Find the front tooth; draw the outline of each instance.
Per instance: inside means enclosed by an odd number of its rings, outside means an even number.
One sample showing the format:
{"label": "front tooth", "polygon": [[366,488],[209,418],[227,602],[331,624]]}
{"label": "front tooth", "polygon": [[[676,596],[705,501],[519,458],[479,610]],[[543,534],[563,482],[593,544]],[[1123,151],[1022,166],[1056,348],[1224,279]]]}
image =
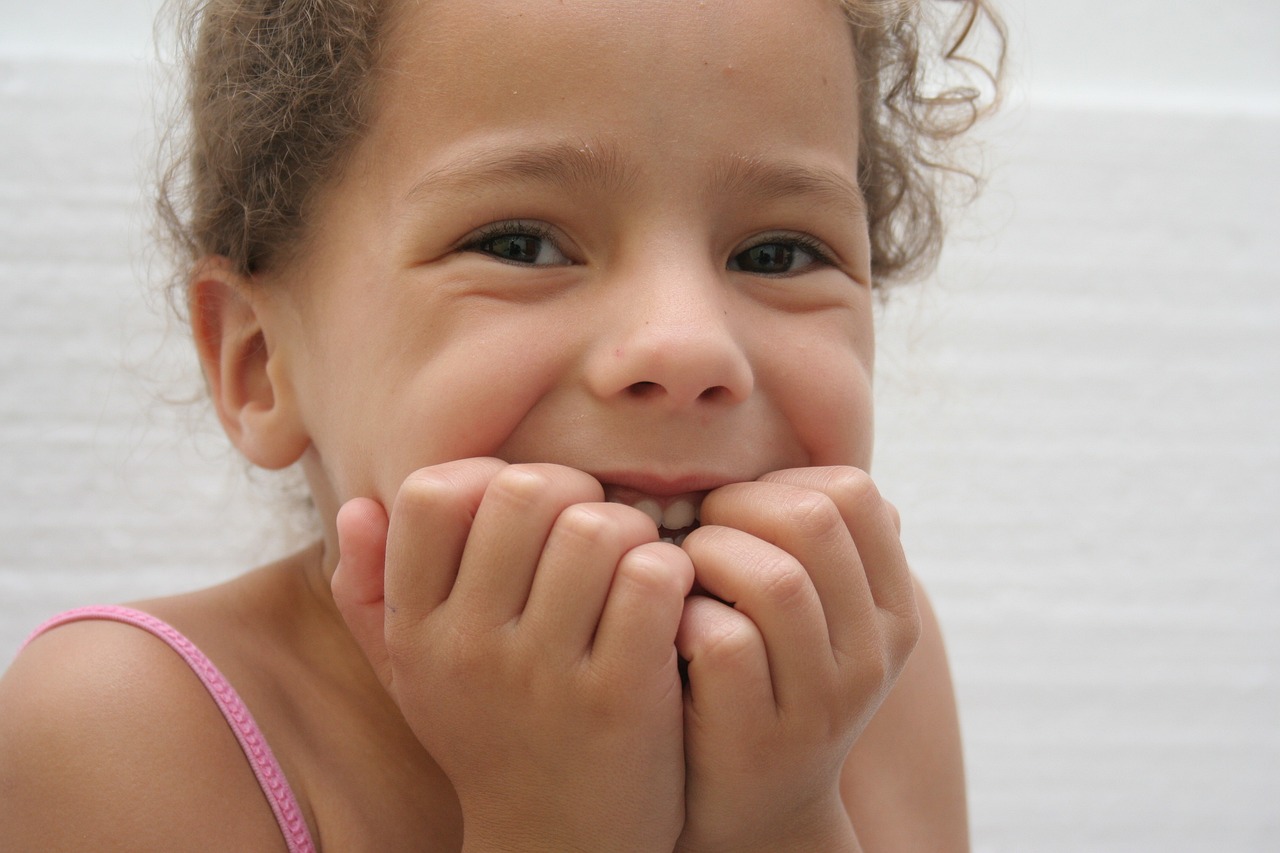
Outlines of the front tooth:
{"label": "front tooth", "polygon": [[656,500],[645,498],[638,501],[634,504],[634,508],[649,516],[657,526],[662,526],[664,515],[662,509]]}
{"label": "front tooth", "polygon": [[678,530],[692,525],[696,517],[695,507],[691,501],[682,498],[671,503],[662,514],[661,525],[670,530]]}

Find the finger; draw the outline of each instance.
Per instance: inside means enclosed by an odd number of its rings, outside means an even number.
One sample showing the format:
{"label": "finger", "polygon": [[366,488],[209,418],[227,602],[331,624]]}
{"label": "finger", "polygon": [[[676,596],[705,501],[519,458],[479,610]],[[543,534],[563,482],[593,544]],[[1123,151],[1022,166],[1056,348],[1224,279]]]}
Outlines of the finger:
{"label": "finger", "polygon": [[332,593],[337,607],[357,643],[385,686],[390,686],[391,674],[385,643],[384,571],[388,524],[386,512],[380,504],[368,498],[358,498],[343,504],[336,516],[339,556],[337,567],[331,580]]}
{"label": "finger", "polygon": [[657,541],[643,544],[628,551],[619,561],[610,586],[592,649],[593,658],[606,668],[635,667],[642,676],[669,666],[674,670],[677,664],[675,642],[685,608],[685,599],[692,587],[694,570],[688,554],[680,548],[669,543]]}
{"label": "finger", "polygon": [[677,652],[687,661],[689,700],[695,719],[689,722],[715,727],[723,721],[736,720],[738,726],[754,727],[753,716],[772,715],[776,706],[763,638],[752,620],[728,605],[702,595],[693,595],[686,598],[676,638]]}
{"label": "finger", "polygon": [[884,499],[868,474],[850,466],[821,468],[793,469],[765,475],[761,482],[785,483],[822,492],[833,501],[854,540],[875,605],[900,617],[914,620],[916,611],[910,572],[899,534],[900,526],[895,508]]}
{"label": "finger", "polygon": [[421,469],[410,475],[401,486],[392,508],[387,545],[386,598],[390,621],[414,624],[450,597],[474,518],[488,484],[507,464],[497,459],[477,458],[456,461]]}
{"label": "finger", "polygon": [[837,507],[825,494],[810,488],[775,482],[736,483],[714,491],[703,501],[702,516],[704,524],[722,525],[746,531],[791,555],[802,566],[817,595],[829,644],[843,647],[852,627],[873,625],[874,604],[857,549]]}
{"label": "finger", "polygon": [[641,511],[618,503],[587,503],[568,506],[556,519],[540,559],[521,621],[545,644],[561,648],[564,652],[584,655],[590,650],[616,570],[625,555],[638,545],[659,540],[656,524]]}
{"label": "finger", "polygon": [[901,518],[900,513],[896,506],[886,500],[886,506],[891,516],[895,531],[900,537],[902,531]]}
{"label": "finger", "polygon": [[521,464],[506,466],[492,478],[477,511],[460,565],[453,595],[477,624],[495,626],[514,620],[523,612],[531,590],[535,573],[553,527],[563,511],[574,504],[603,502],[603,488],[593,477],[575,469],[553,464]]}
{"label": "finger", "polygon": [[705,524],[686,537],[683,547],[689,554],[703,589],[748,617],[762,637],[774,697],[778,705],[788,707],[812,693],[814,683],[829,678],[834,669],[831,637],[820,597],[805,567],[794,555],[742,529]]}

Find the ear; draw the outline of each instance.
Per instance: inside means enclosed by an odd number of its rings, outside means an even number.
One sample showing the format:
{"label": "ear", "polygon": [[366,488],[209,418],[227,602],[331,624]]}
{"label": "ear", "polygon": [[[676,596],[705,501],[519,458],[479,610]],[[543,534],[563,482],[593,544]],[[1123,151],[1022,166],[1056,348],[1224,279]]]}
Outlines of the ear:
{"label": "ear", "polygon": [[192,331],[203,370],[219,420],[232,443],[255,465],[272,470],[286,467],[298,460],[310,444],[278,353],[274,351],[265,320],[269,319],[264,302],[247,278],[236,273],[224,257],[211,257],[199,262],[188,284],[188,307]]}

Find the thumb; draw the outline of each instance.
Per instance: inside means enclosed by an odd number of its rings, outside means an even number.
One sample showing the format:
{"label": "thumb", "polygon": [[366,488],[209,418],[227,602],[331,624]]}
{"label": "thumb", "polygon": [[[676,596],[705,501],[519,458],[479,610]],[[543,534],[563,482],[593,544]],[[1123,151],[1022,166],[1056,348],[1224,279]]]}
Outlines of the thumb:
{"label": "thumb", "polygon": [[390,687],[391,671],[384,636],[385,609],[384,600],[384,566],[389,519],[383,507],[375,501],[367,498],[356,498],[341,506],[336,518],[338,539],[339,561],[331,582],[331,588],[335,603],[349,629],[385,687]]}

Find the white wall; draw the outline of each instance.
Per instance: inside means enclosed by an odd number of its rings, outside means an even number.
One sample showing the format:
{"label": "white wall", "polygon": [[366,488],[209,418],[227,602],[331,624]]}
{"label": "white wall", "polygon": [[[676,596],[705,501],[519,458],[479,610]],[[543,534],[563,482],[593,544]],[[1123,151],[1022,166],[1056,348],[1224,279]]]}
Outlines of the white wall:
{"label": "white wall", "polygon": [[[936,280],[895,298],[883,315],[878,480],[903,511],[908,549],[933,592],[948,634],[962,704],[977,851],[1272,851],[1280,829],[1280,310],[1280,6],[1261,0],[1192,4],[1093,0],[1068,4],[1005,2],[1014,31],[1016,96],[989,134],[990,191],[954,240]],[[0,511],[0,661],[42,615],[82,602],[125,599],[225,578],[269,552],[250,495],[199,409],[165,406],[154,395],[196,386],[170,377],[188,363],[179,345],[151,358],[164,332],[139,283],[149,276],[139,198],[149,128],[146,69],[153,2],[0,3]]]}
{"label": "white wall", "polygon": [[25,0],[0,0],[0,57],[24,59],[58,57],[80,62],[138,61],[153,58],[152,21],[165,0],[47,0],[38,4]]}

